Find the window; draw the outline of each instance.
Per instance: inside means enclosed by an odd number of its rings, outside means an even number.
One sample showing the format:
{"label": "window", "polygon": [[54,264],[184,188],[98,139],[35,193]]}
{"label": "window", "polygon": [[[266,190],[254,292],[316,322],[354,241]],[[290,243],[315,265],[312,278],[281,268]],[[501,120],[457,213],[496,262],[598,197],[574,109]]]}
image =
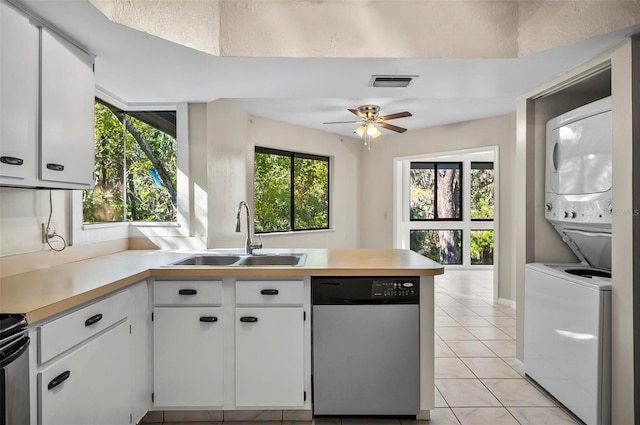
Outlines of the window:
{"label": "window", "polygon": [[329,229],[329,157],[291,152],[261,147],[256,147],[254,162],[254,185],[255,229],[256,233],[325,229]]}
{"label": "window", "polygon": [[457,162],[453,163],[412,162],[410,169],[410,217],[411,221],[422,220],[462,220],[462,202],[461,179],[462,163]]}
{"label": "window", "polygon": [[125,112],[96,98],[95,107],[95,188],[83,192],[83,223],[120,222],[138,221],[149,222],[176,222],[176,111],[147,111]]}
{"label": "window", "polygon": [[471,220],[493,220],[494,216],[494,177],[493,162],[471,162],[470,181],[470,189],[471,197],[470,208]]}
{"label": "window", "polygon": [[493,265],[494,239],[494,233],[492,229],[490,230],[470,230],[470,245],[471,265]]}
{"label": "window", "polygon": [[401,221],[397,222],[397,235],[396,246],[409,248],[439,263],[450,266],[476,267],[493,265],[494,247],[494,153],[484,151],[462,153],[439,158],[435,157],[402,161],[401,197],[403,206]]}
{"label": "window", "polygon": [[439,263],[446,265],[458,265],[463,263],[462,248],[462,230],[457,229],[451,230],[424,230],[414,229],[410,231],[410,249],[423,255]]}

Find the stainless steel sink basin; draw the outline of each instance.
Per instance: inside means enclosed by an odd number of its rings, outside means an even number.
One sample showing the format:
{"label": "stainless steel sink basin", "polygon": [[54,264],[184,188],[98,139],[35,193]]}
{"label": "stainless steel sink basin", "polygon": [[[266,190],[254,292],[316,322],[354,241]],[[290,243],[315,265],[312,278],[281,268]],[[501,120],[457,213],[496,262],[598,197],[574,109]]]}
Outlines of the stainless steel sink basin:
{"label": "stainless steel sink basin", "polygon": [[296,266],[304,264],[305,254],[256,254],[254,255],[248,256],[239,262],[238,266]]}
{"label": "stainless steel sink basin", "polygon": [[251,255],[239,254],[198,254],[187,257],[169,264],[169,266],[264,266],[299,266],[304,264],[306,257],[305,253],[287,254],[268,253],[266,254],[255,254]]}
{"label": "stainless steel sink basin", "polygon": [[209,255],[206,254],[202,255],[194,255],[175,262],[170,265],[185,265],[208,266],[226,266],[233,265],[239,261],[243,257],[236,255],[219,255],[211,254]]}

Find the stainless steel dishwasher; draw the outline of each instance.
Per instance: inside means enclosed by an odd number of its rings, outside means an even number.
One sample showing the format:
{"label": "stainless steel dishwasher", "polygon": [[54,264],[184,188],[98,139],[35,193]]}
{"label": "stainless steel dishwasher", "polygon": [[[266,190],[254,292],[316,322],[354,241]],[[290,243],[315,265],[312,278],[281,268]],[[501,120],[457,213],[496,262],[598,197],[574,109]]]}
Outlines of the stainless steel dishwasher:
{"label": "stainless steel dishwasher", "polygon": [[30,421],[28,350],[30,340],[27,334],[27,322],[25,316],[20,314],[0,314],[0,425],[28,425]]}
{"label": "stainless steel dishwasher", "polygon": [[312,298],[313,408],[314,415],[357,416],[413,416],[418,414],[420,409],[419,350],[419,277],[314,277],[312,281]]}

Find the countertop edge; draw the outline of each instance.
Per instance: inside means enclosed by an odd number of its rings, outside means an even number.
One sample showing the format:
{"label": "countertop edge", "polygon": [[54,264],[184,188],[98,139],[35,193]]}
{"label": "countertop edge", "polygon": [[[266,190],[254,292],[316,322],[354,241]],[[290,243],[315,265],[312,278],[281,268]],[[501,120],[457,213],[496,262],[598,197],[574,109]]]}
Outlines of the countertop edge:
{"label": "countertop edge", "polygon": [[[292,267],[270,266],[248,266],[244,267],[212,266],[201,267],[185,266],[165,266],[168,262],[165,255],[186,256],[184,252],[125,251],[118,253],[66,265],[64,267],[74,267],[73,264],[82,264],[79,268],[96,268],[98,274],[101,267],[118,267],[123,262],[129,262],[146,257],[138,266],[130,269],[130,275],[126,271],[117,276],[98,278],[94,284],[87,284],[88,290],[82,289],[68,295],[63,292],[55,296],[49,295],[40,302],[25,302],[26,297],[48,293],[43,276],[50,277],[46,269],[0,279],[0,289],[12,288],[15,299],[3,302],[1,311],[7,313],[25,313],[29,324],[36,324],[86,304],[91,303],[146,279],[153,278],[159,279],[179,277],[189,279],[235,276],[243,277],[250,276],[281,277],[330,276],[431,276],[444,274],[444,266],[429,260],[431,264],[421,267],[403,257],[393,259],[392,252],[401,250],[374,250],[377,254],[387,251],[391,260],[400,262],[400,266],[394,266],[392,262],[378,266],[366,264],[361,258],[355,258],[353,268],[341,261],[337,265],[330,262],[325,265],[312,262],[309,266]],[[34,279],[36,283],[34,295],[28,295],[29,291],[19,281],[23,278]],[[315,250],[324,252],[353,251],[361,254],[367,249],[355,249],[351,250]],[[53,266],[59,271],[61,266]],[[15,295],[16,291],[22,294]]]}

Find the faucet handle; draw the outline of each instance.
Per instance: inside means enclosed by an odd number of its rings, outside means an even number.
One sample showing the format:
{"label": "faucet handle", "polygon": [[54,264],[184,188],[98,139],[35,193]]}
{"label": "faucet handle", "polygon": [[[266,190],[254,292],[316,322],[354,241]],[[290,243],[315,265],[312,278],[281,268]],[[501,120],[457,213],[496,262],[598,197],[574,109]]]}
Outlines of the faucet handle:
{"label": "faucet handle", "polygon": [[251,249],[261,249],[263,246],[261,235],[258,234],[254,236],[258,236],[259,240],[259,242],[251,241],[250,244]]}

